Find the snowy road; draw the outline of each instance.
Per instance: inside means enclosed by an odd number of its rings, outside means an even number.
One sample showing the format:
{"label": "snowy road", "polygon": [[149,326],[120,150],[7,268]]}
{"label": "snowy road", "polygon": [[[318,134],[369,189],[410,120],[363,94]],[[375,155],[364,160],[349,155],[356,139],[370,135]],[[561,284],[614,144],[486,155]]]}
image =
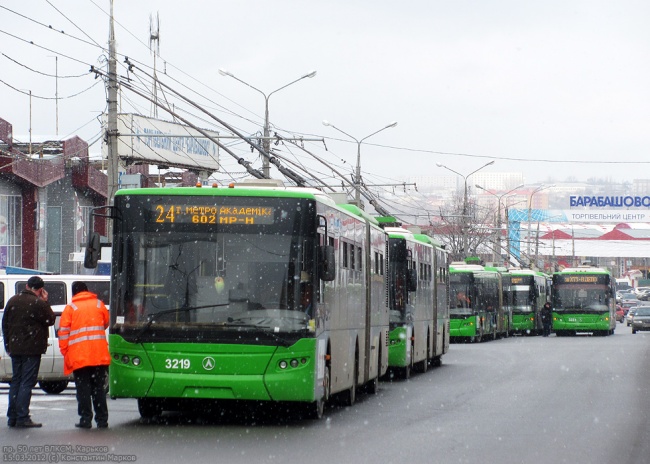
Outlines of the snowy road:
{"label": "snowy road", "polygon": [[[140,423],[135,400],[109,400],[110,429],[76,430],[73,425],[77,418],[73,388],[60,395],[46,395],[36,389],[32,403],[33,419],[44,423],[43,429],[27,430],[8,429],[1,424],[0,443],[7,451],[5,461],[16,456],[19,445],[35,451],[45,451],[44,446],[71,446],[48,453],[60,460],[88,460],[84,456],[106,460],[150,462],[284,463],[488,463],[643,463],[650,454],[650,368],[650,332],[632,335],[629,328],[619,323],[614,337],[516,337],[478,344],[453,344],[440,367],[405,381],[383,382],[377,396],[362,396],[352,408],[329,408],[323,421],[311,421],[256,413],[229,411],[219,418],[212,415],[171,415],[153,424]],[[6,411],[7,387],[0,387],[0,411]]]}

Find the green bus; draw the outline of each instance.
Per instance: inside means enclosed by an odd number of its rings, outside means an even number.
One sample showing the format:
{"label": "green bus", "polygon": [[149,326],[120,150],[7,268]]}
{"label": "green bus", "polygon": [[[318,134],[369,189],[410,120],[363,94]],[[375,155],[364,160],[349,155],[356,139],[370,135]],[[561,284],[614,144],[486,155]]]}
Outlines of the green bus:
{"label": "green bus", "polygon": [[552,275],[552,285],[553,329],[557,336],[572,335],[581,332],[590,332],[594,335],[610,335],[614,333],[616,325],[615,312],[615,280],[607,269],[588,266],[567,268]]}
{"label": "green bus", "polygon": [[[113,222],[109,348],[112,358],[109,395],[113,398],[137,398],[140,416],[149,418],[188,402],[211,400],[245,400],[294,404],[313,418],[320,418],[331,395],[337,394],[346,405],[354,404],[358,386],[375,393],[378,379],[387,372],[389,318],[386,283],[387,257],[387,236],[374,219],[355,206],[336,204],[331,197],[316,189],[287,187],[259,180],[222,188],[198,187],[123,189],[116,193],[113,206],[104,208]],[[95,261],[99,235],[92,233],[86,254],[89,267]]]}
{"label": "green bus", "polygon": [[413,367],[420,372],[427,372],[430,363],[435,366],[440,365],[442,355],[449,350],[449,333],[448,272],[447,253],[440,244],[427,235],[413,232],[401,227],[385,227],[389,240],[389,299],[390,323],[389,368],[393,371],[401,372],[404,378],[409,378]]}
{"label": "green bus", "polygon": [[496,270],[488,270],[480,264],[467,264],[463,262],[451,262],[450,267],[450,333],[451,341],[463,341],[480,342],[484,340],[494,339],[507,334],[507,328],[499,322],[505,320],[502,302],[502,288],[501,273]]}
{"label": "green bus", "polygon": [[508,280],[509,272],[508,268],[500,266],[485,266],[485,270],[488,271],[498,272],[501,277],[501,286],[502,298],[501,309],[497,311],[497,329],[497,338],[507,337],[514,333],[513,324],[513,316],[512,307],[506,304],[506,293],[505,295],[506,283]]}
{"label": "green bus", "polygon": [[508,272],[502,275],[503,283],[503,305],[512,313],[512,329],[514,333],[520,334],[537,335],[541,334],[542,326],[540,315],[541,309],[548,300],[550,293],[548,286],[548,276],[541,272],[528,269],[514,268],[509,268]]}

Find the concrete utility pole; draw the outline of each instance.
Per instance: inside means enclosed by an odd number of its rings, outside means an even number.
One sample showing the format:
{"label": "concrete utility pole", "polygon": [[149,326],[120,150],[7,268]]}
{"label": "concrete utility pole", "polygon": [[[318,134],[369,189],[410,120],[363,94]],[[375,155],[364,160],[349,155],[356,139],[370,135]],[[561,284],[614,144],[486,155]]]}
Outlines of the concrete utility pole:
{"label": "concrete utility pole", "polygon": [[[117,105],[118,91],[115,40],[114,27],[113,4],[113,0],[110,1],[109,45],[109,54],[107,88],[108,102],[107,129],[106,136],[108,165],[107,169],[108,181],[107,203],[112,206],[118,187],[118,158],[117,127]],[[112,221],[107,221],[107,236],[110,242],[112,239]]]}

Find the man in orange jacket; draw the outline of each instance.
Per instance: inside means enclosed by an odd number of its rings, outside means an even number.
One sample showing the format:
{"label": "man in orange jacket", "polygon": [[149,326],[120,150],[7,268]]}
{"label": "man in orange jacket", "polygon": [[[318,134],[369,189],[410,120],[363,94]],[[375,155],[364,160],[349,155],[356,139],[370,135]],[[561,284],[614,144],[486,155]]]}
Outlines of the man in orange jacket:
{"label": "man in orange jacket", "polygon": [[108,427],[108,411],[106,397],[105,386],[110,358],[105,332],[109,324],[109,313],[103,302],[94,294],[88,291],[86,284],[82,282],[74,282],[72,286],[72,302],[65,307],[60,320],[59,337],[59,344],[60,350],[64,357],[64,371],[66,375],[73,373],[76,386],[76,391],[80,421],[75,426],[81,428],[92,428],[93,408],[98,429]]}

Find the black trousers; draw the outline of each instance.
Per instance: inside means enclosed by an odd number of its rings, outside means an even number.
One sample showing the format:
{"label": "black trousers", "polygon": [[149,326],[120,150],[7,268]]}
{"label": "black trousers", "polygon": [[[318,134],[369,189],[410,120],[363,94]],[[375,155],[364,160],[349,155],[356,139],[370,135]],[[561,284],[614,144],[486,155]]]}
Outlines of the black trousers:
{"label": "black trousers", "polygon": [[108,366],[89,366],[73,371],[76,387],[76,393],[78,405],[78,413],[80,417],[80,423],[86,425],[90,425],[93,418],[93,408],[96,424],[99,426],[108,424],[108,412],[105,388],[105,383],[108,372]]}

